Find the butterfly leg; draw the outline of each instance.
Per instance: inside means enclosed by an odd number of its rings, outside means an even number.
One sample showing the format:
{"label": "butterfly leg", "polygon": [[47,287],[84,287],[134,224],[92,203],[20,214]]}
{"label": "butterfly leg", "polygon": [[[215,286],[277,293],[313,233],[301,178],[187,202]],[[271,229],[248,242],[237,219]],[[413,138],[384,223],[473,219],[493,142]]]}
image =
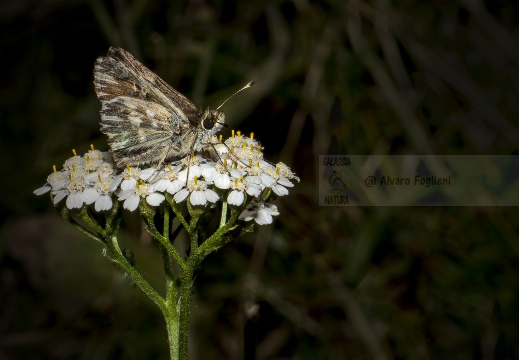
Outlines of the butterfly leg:
{"label": "butterfly leg", "polygon": [[165,148],[165,150],[164,154],[161,158],[161,159],[158,164],[155,168],[154,172],[150,175],[148,179],[150,183],[154,183],[154,180],[158,180],[153,177],[158,174],[163,165],[168,153],[171,146],[172,145],[170,145]]}

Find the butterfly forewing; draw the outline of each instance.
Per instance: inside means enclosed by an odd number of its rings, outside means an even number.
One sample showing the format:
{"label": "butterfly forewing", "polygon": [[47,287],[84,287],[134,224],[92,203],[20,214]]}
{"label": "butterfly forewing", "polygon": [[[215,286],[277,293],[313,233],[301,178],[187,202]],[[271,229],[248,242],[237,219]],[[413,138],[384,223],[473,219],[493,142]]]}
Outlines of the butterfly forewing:
{"label": "butterfly forewing", "polygon": [[102,103],[101,116],[101,131],[108,136],[108,141],[116,163],[120,168],[128,164],[132,166],[147,165],[159,165],[165,160],[174,160],[179,159],[187,155],[197,137],[198,118],[200,113],[195,106],[185,97],[170,86],[123,49],[111,47],[107,57],[98,58],[94,68],[94,82],[96,94]]}

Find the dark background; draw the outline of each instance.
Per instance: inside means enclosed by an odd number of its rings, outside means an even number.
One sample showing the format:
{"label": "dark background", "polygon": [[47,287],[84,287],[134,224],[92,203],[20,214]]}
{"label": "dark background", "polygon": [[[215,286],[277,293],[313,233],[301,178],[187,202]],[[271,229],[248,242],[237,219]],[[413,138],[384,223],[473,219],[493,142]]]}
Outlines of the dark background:
{"label": "dark background", "polygon": [[[519,9],[514,1],[343,1],[315,2],[304,0],[262,2],[196,1],[1,1],[0,5],[0,96],[2,180],[0,199],[0,359],[163,359],[167,357],[166,333],[160,313],[101,253],[101,248],[62,220],[47,196],[35,197],[31,191],[43,185],[54,164],[59,168],[75,149],[82,155],[91,145],[107,151],[106,138],[99,131],[99,102],[94,95],[92,70],[95,58],[105,55],[110,45],[122,46],[198,105],[215,107],[242,85],[253,79],[257,84],[223,106],[230,128],[255,133],[271,162],[285,161],[303,180],[276,203],[281,213],[273,223],[209,256],[197,275],[193,296],[190,350],[193,359],[514,359],[519,357],[519,215],[515,207],[318,207],[318,156],[328,154],[518,154]],[[133,251],[137,266],[157,289],[164,289],[158,253],[136,217],[128,215],[121,241]]]}

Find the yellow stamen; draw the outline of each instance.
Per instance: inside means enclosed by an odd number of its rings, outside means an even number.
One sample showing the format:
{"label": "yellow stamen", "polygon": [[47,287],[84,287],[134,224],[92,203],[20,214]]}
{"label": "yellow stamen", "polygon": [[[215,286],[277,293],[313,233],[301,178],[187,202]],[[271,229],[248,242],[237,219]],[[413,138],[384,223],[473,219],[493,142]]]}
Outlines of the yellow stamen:
{"label": "yellow stamen", "polygon": [[235,152],[234,151],[234,147],[233,145],[230,149],[231,153]]}
{"label": "yellow stamen", "polygon": [[235,178],[235,185],[237,188],[238,184],[238,180],[239,179]]}
{"label": "yellow stamen", "polygon": [[221,134],[219,136],[219,140],[221,143],[223,138]]}
{"label": "yellow stamen", "polygon": [[198,181],[198,176],[195,176],[194,179],[194,184],[197,185]]}
{"label": "yellow stamen", "polygon": [[140,185],[145,185],[145,183],[141,178],[139,181]]}
{"label": "yellow stamen", "polygon": [[246,145],[248,144],[244,143],[243,142],[242,150],[245,150],[246,149]]}
{"label": "yellow stamen", "polygon": [[88,165],[89,163],[90,165],[90,159],[89,155],[85,155],[87,156],[85,157]]}
{"label": "yellow stamen", "polygon": [[260,165],[259,160],[257,163],[256,161],[256,165],[259,169]]}
{"label": "yellow stamen", "polygon": [[244,181],[244,177],[242,177],[244,176],[240,177],[240,181],[243,182]]}
{"label": "yellow stamen", "polygon": [[56,165],[53,165],[53,172],[56,173],[57,172],[56,167]]}
{"label": "yellow stamen", "polygon": [[262,146],[258,145],[257,150],[259,152],[261,152],[261,147]]}
{"label": "yellow stamen", "polygon": [[254,147],[252,143],[250,146],[250,150],[253,151],[254,151]]}
{"label": "yellow stamen", "polygon": [[241,136],[241,131],[237,131],[237,136]]}
{"label": "yellow stamen", "polygon": [[94,151],[95,150],[93,144],[90,144],[91,150]]}
{"label": "yellow stamen", "polygon": [[170,172],[173,172],[173,170],[169,164],[167,166]]}
{"label": "yellow stamen", "polygon": [[254,133],[252,131],[250,134],[250,138],[252,141],[254,137]]}
{"label": "yellow stamen", "polygon": [[232,133],[232,134],[233,139],[235,135],[235,131],[233,128]]}
{"label": "yellow stamen", "polygon": [[227,159],[224,159],[224,167],[226,167],[227,169],[228,164],[227,163]]}
{"label": "yellow stamen", "polygon": [[129,172],[131,169],[129,164],[126,164],[126,167]]}
{"label": "yellow stamen", "polygon": [[252,158],[249,158],[249,167],[252,167]]}
{"label": "yellow stamen", "polygon": [[98,174],[98,179],[101,184],[102,182],[102,180],[100,174]]}
{"label": "yellow stamen", "polygon": [[68,179],[71,180],[71,175],[72,174],[68,173]]}
{"label": "yellow stamen", "polygon": [[76,170],[75,166],[73,163],[72,166],[73,172],[77,171]]}
{"label": "yellow stamen", "polygon": [[72,149],[73,155],[76,156],[77,156],[76,150],[74,149]]}
{"label": "yellow stamen", "polygon": [[276,174],[279,175],[280,169],[279,167],[276,167]]}

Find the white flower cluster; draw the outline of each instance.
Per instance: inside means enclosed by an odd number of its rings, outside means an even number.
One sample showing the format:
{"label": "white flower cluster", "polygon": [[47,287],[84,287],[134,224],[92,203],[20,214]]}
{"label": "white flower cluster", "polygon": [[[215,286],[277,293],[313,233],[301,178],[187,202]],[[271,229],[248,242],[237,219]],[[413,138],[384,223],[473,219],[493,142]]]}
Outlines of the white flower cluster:
{"label": "white flower cluster", "polygon": [[164,201],[166,192],[172,195],[175,202],[180,203],[188,198],[192,205],[204,205],[225,199],[229,205],[242,206],[248,194],[252,198],[238,219],[246,221],[254,220],[260,225],[272,223],[272,216],[279,215],[275,205],[263,203],[260,196],[265,189],[270,189],[279,196],[288,195],[288,187],[293,187],[292,179],[299,180],[284,163],[273,165],[264,160],[261,147],[251,134],[250,138],[242,136],[239,132],[235,135],[233,130],[233,136],[222,143],[215,140],[200,154],[188,157],[176,163],[169,164],[162,170],[151,168],[141,169],[128,166],[122,171],[118,170],[113,162],[109,153],[92,149],[83,156],[78,156],[73,149],[74,156],[66,161],[62,170],[53,172],[48,176],[46,185],[34,191],[37,196],[51,191],[55,205],[65,198],[67,209],[78,209],[85,205],[95,204],[94,209],[99,212],[112,209],[114,197],[123,202],[123,208],[133,211],[137,209],[142,198],[151,206],[158,206]]}

